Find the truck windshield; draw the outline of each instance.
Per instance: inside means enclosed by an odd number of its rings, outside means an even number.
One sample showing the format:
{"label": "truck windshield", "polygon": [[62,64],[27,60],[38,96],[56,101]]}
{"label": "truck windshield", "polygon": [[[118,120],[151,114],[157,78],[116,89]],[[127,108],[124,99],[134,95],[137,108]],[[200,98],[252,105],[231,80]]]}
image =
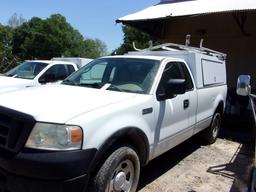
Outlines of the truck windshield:
{"label": "truck windshield", "polygon": [[149,93],[158,69],[160,61],[147,59],[129,58],[104,58],[100,59],[96,59],[89,64],[83,67],[78,71],[74,73],[65,80],[64,79],[63,84],[96,88],[106,89],[116,91],[139,93],[145,94]]}
{"label": "truck windshield", "polygon": [[47,63],[33,62],[24,62],[12,69],[5,73],[6,76],[19,78],[28,79],[33,79],[48,65]]}

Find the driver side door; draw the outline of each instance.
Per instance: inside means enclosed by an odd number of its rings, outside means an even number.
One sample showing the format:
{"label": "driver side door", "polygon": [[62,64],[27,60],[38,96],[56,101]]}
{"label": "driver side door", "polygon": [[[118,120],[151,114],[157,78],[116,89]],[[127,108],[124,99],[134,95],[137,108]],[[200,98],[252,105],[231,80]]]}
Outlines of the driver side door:
{"label": "driver side door", "polygon": [[[158,119],[155,131],[155,141],[156,149],[155,154],[156,156],[161,154],[180,143],[193,135],[193,129],[189,127],[190,94],[188,90],[184,94],[176,95],[172,98],[159,101],[157,101],[158,116],[157,119]],[[157,94],[165,92],[165,84],[167,84],[167,81],[171,79],[185,79],[187,88],[187,79],[186,79],[180,62],[168,62],[165,67],[159,84],[157,90]]]}

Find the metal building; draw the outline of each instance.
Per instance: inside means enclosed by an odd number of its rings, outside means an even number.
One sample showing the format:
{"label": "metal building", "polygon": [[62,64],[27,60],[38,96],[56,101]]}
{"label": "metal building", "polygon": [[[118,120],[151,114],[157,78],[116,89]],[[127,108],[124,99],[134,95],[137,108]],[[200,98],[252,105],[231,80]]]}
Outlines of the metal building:
{"label": "metal building", "polygon": [[233,92],[235,88],[238,75],[243,74],[251,74],[253,80],[252,85],[256,88],[256,6],[256,0],[163,0],[158,4],[150,7],[136,13],[131,14],[118,19],[117,20],[125,25],[129,25],[148,33],[161,39],[165,42],[170,42],[184,44],[186,35],[191,34],[191,45],[198,47],[202,38],[204,39],[203,46],[226,53],[227,55],[227,79],[230,92]]}

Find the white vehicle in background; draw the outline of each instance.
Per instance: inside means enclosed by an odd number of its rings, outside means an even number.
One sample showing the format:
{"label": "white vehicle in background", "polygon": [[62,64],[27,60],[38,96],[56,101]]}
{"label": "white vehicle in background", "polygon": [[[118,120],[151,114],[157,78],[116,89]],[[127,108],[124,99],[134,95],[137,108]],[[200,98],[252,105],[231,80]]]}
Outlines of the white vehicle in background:
{"label": "white vehicle in background", "polygon": [[138,184],[140,173],[140,168],[155,158],[199,132],[208,143],[214,143],[218,136],[222,115],[224,111],[227,91],[226,79],[225,54],[204,48],[199,48],[170,44],[159,46],[122,56],[113,56],[96,59],[68,77],[60,84],[41,86],[0,95],[0,191],[17,192],[86,192],[135,192]]}
{"label": "white vehicle in background", "polygon": [[55,57],[50,60],[57,61],[61,61],[72,62],[76,64],[78,68],[80,68],[84,66],[93,60],[93,59],[86,58],[74,57]]}
{"label": "white vehicle in background", "polygon": [[78,68],[76,64],[72,62],[61,61],[41,60],[30,60],[22,63],[7,72],[0,77],[0,93],[7,92],[23,88],[31,87],[60,81],[64,79],[74,72],[78,70]]}

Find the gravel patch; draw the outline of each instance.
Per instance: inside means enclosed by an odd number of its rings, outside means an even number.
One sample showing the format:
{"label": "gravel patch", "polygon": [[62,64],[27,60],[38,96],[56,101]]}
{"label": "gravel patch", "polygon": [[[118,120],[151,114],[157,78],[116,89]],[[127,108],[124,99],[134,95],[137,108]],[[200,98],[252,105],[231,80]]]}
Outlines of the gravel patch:
{"label": "gravel patch", "polygon": [[149,163],[146,167],[142,169],[141,178],[139,188],[139,192],[217,192],[244,192],[248,190],[248,188],[253,160],[252,155],[253,157],[252,151],[248,146],[235,142],[223,139],[218,139],[213,145],[205,146],[200,145],[197,141],[195,143],[196,138],[192,138],[192,139],[171,150],[165,154]]}

